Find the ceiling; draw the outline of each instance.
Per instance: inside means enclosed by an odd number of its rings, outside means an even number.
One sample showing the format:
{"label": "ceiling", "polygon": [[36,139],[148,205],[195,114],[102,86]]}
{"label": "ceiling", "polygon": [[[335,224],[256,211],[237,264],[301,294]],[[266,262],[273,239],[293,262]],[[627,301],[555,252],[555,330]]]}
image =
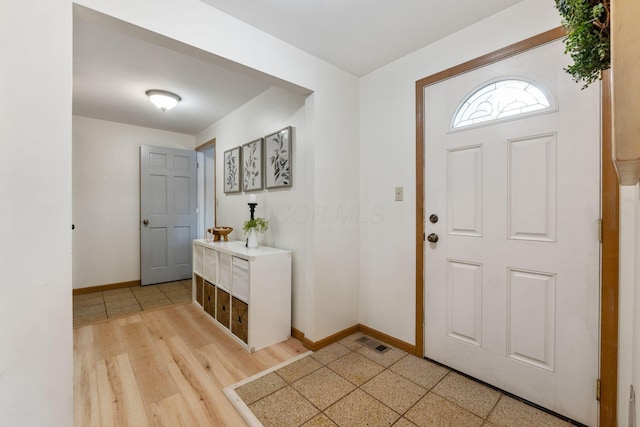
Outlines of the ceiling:
{"label": "ceiling", "polygon": [[357,76],[361,76],[446,36],[518,3],[523,0],[200,0],[255,27]]}
{"label": "ceiling", "polygon": [[[275,84],[306,95],[309,91],[159,35],[76,5],[74,12],[73,113],[82,116],[195,135]],[[515,4],[522,0],[405,0],[392,2],[385,0],[200,0],[216,8],[357,76],[364,75],[407,54]],[[144,94],[147,89],[160,89],[174,92],[182,97],[182,102],[174,109],[164,113],[152,105]]]}
{"label": "ceiling", "polygon": [[[214,56],[205,54],[175,43],[171,44],[157,35],[120,22],[87,12],[88,16],[77,12],[74,17],[73,104],[73,113],[77,115],[193,135],[198,133],[269,88],[273,83],[236,70]],[[148,89],[163,89],[177,94],[183,99],[176,108],[164,113],[151,104],[145,93]]]}

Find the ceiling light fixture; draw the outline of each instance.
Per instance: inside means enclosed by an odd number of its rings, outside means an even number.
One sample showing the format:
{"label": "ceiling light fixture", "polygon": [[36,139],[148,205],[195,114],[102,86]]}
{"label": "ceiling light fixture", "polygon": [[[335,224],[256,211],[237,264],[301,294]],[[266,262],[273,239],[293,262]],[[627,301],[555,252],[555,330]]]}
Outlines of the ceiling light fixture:
{"label": "ceiling light fixture", "polygon": [[149,98],[151,102],[163,112],[167,111],[173,108],[181,101],[181,97],[174,93],[162,90],[147,90],[145,93]]}

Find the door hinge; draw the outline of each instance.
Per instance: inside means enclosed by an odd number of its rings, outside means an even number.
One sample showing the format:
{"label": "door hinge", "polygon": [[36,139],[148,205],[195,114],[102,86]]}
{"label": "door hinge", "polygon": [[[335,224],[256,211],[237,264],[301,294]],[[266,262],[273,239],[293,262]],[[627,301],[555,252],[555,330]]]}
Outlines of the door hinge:
{"label": "door hinge", "polygon": [[598,239],[600,243],[602,243],[603,237],[603,222],[601,218],[599,218],[598,221]]}
{"label": "door hinge", "polygon": [[601,380],[599,379],[597,379],[596,384],[596,400],[599,401],[600,401],[601,397]]}

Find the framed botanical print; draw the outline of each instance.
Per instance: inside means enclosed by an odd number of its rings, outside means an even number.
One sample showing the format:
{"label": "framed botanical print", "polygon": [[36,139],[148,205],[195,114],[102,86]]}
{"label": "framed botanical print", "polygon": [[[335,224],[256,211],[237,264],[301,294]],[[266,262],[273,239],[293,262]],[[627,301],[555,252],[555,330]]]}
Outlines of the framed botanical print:
{"label": "framed botanical print", "polygon": [[264,149],[265,179],[265,184],[266,188],[273,188],[288,187],[292,186],[292,155],[291,151],[292,147],[292,128],[289,126],[265,137]]}
{"label": "framed botanical print", "polygon": [[261,138],[254,141],[247,143],[242,146],[243,174],[243,190],[248,191],[261,190],[263,187],[263,162],[262,157],[263,139]]}
{"label": "framed botanical print", "polygon": [[241,191],[241,171],[242,167],[241,162],[241,147],[236,147],[224,152],[224,193],[236,193]]}

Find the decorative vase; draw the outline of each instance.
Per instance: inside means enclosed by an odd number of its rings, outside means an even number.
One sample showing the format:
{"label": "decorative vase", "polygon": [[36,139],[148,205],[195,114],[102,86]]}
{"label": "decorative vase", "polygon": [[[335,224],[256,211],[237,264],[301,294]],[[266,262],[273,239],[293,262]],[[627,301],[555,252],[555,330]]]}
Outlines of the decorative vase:
{"label": "decorative vase", "polygon": [[258,246],[257,233],[255,229],[251,229],[248,235],[247,246],[249,248],[257,248]]}

